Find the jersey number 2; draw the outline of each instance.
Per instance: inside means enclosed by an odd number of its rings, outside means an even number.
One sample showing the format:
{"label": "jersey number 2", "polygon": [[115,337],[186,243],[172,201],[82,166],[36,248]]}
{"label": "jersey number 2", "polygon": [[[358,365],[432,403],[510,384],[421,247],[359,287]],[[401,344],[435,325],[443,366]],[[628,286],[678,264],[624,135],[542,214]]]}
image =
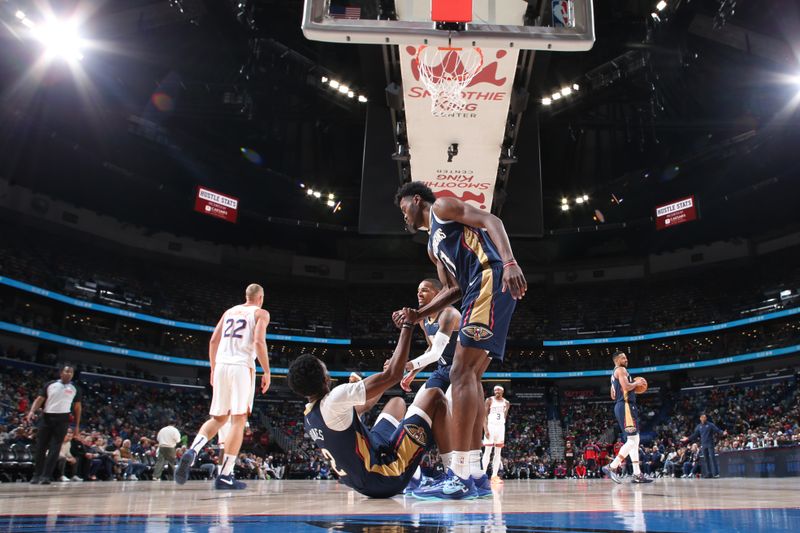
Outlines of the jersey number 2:
{"label": "jersey number 2", "polygon": [[345,471],[338,469],[335,460],[328,450],[322,447],[320,450],[324,458],[330,462],[331,468],[334,472],[341,477],[347,475]]}
{"label": "jersey number 2", "polygon": [[[247,324],[246,320],[242,319],[235,320],[233,319],[227,319],[226,322],[226,327],[223,334],[223,337],[241,338],[244,336],[238,333],[245,328]],[[234,328],[234,324],[237,326]]]}

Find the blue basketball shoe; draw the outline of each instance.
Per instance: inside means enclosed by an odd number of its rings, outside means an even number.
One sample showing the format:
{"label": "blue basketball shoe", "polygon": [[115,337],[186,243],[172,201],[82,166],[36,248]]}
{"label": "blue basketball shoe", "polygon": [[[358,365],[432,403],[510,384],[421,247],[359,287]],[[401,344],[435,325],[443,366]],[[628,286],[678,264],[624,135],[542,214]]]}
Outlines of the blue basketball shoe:
{"label": "blue basketball shoe", "polygon": [[622,477],[618,474],[608,466],[605,466],[600,470],[608,477],[613,481],[618,484],[622,484]]}
{"label": "blue basketball shoe", "polygon": [[473,499],[478,496],[474,481],[470,478],[464,480],[455,475],[449,468],[445,477],[438,483],[417,490],[413,492],[414,496],[420,499],[449,499],[454,500]]}
{"label": "blue basketball shoe", "polygon": [[476,490],[478,498],[485,497],[493,495],[492,486],[489,477],[485,474],[483,474],[482,477],[476,479],[474,478],[472,479],[475,485]]}
{"label": "blue basketball shoe", "polygon": [[223,476],[221,475],[216,478],[215,483],[215,489],[222,490],[240,490],[246,488],[247,484],[241,481],[235,479],[233,474]]}
{"label": "blue basketball shoe", "polygon": [[182,455],[174,475],[174,479],[177,484],[181,485],[185,484],[189,477],[192,464],[193,464],[197,454],[194,450],[190,448]]}

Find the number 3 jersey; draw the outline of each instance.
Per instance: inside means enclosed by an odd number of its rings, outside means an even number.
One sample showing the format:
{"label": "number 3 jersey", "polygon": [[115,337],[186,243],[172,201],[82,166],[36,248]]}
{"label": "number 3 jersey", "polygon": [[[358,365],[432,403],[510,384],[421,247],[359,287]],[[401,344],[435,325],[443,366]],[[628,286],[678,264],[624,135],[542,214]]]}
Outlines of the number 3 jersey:
{"label": "number 3 jersey", "polygon": [[252,305],[237,305],[227,310],[222,316],[222,336],[216,357],[216,364],[222,364],[246,366],[254,369],[256,355],[254,346],[255,314],[259,307]]}
{"label": "number 3 jersey", "polygon": [[408,483],[426,450],[433,442],[430,421],[426,415],[412,406],[404,419],[399,422],[386,415],[380,415],[372,429],[366,428],[354,408],[366,403],[366,391],[363,381],[338,385],[319,401],[307,404],[304,417],[304,429],[330,463],[342,483],[365,495],[373,497],[390,497],[402,491]]}

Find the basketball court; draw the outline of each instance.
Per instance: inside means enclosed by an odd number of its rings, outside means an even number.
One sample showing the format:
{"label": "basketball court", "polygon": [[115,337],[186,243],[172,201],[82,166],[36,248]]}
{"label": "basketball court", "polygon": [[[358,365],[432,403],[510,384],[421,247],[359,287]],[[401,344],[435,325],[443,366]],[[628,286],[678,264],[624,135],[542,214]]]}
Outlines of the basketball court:
{"label": "basketball court", "polygon": [[[247,490],[240,492],[214,491],[210,482],[192,481],[180,488],[171,482],[130,482],[56,483],[47,487],[7,483],[0,486],[0,528],[5,531],[193,531],[392,532],[429,532],[466,531],[475,532],[634,531],[681,532],[706,531],[797,531],[800,515],[797,494],[800,484],[796,479],[745,480],[739,479],[696,480],[686,479],[661,479],[647,486],[617,485],[605,480],[509,480],[495,489],[493,498],[460,502],[426,501],[401,496],[384,500],[366,498],[334,481],[250,481]],[[78,509],[93,509],[93,512],[73,512]]]}

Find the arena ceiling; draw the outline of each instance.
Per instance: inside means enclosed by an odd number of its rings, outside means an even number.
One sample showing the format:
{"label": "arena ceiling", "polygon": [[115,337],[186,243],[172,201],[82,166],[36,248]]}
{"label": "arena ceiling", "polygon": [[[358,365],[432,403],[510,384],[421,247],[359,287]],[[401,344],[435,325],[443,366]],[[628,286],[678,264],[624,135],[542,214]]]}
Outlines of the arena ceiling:
{"label": "arena ceiling", "polygon": [[[278,0],[118,0],[101,3],[52,2],[60,16],[82,9],[88,14],[82,28],[93,43],[75,69],[58,62],[37,69],[41,48],[24,38],[15,13],[24,3],[2,0],[0,34],[0,117],[1,175],[36,190],[158,230],[240,244],[303,245],[324,255],[343,255],[341,242],[356,238],[366,108],[385,104],[386,78],[379,48],[314,42],[304,39],[300,30],[302,2]],[[597,43],[589,53],[537,53],[530,101],[523,121],[539,112],[546,240],[557,242],[563,257],[636,254],[698,242],[783,228],[795,223],[800,163],[796,148],[800,139],[800,84],[791,76],[800,76],[800,8],[792,1],[671,0],[655,21],[655,0],[595,1]],[[205,185],[243,199],[240,224],[230,225],[192,213],[192,199],[196,185]],[[653,206],[690,194],[697,196],[703,220],[672,232],[653,231]],[[328,74],[344,80],[370,98],[367,105],[320,87],[319,77]],[[562,105],[541,106],[540,98],[573,81],[588,89]],[[299,183],[335,193],[343,208],[335,214],[325,203],[311,200]],[[561,201],[586,194],[591,200],[562,212]],[[296,226],[298,220],[323,228]],[[516,153],[525,154],[531,147],[519,146]]]}

